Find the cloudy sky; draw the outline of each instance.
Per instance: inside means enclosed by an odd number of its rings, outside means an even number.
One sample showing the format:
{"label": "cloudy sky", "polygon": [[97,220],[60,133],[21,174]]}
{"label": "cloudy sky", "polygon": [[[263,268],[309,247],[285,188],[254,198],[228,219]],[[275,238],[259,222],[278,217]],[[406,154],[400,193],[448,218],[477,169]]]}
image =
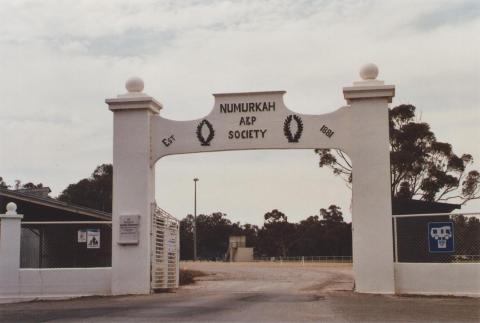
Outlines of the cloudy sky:
{"label": "cloudy sky", "polygon": [[[457,154],[470,152],[476,161],[476,169],[480,168],[479,126],[480,120],[480,13],[478,1],[444,1],[438,0],[396,1],[108,1],[10,1],[0,2],[0,174],[10,185],[16,180],[40,182],[51,187],[54,197],[69,184],[88,176],[96,166],[112,161],[112,114],[104,103],[104,99],[125,92],[124,81],[135,74],[144,79],[146,92],[165,104],[161,114],[167,118],[185,120],[203,117],[214,106],[211,93],[274,90],[287,90],[285,101],[290,109],[303,113],[321,114],[332,111],[345,104],[341,89],[359,79],[358,70],[364,63],[375,62],[380,68],[379,78],[397,86],[393,104],[408,103],[416,105],[422,120],[430,123],[439,140],[451,142]],[[312,150],[226,152],[165,157],[157,163],[157,202],[165,209],[180,218],[193,211],[193,177],[199,177],[198,213],[224,212],[234,221],[262,223],[264,213],[274,208],[281,209],[293,222],[317,213],[319,209],[334,204],[340,205],[349,219],[350,191],[341,180],[327,170],[317,168],[318,160]],[[480,202],[471,202],[464,210],[480,211]]]}

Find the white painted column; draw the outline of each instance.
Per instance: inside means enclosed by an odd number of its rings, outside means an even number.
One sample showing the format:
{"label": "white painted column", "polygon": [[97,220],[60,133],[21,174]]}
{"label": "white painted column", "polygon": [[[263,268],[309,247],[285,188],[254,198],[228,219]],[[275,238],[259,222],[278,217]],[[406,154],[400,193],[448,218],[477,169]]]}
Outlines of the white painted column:
{"label": "white painted column", "polygon": [[0,295],[5,296],[15,296],[19,294],[19,278],[20,256],[21,223],[23,216],[16,212],[17,207],[15,203],[11,202],[7,204],[7,212],[4,214],[0,214],[0,279]]}
{"label": "white painted column", "polygon": [[[128,93],[106,101],[114,115],[113,162],[113,201],[112,224],[112,295],[129,294],[150,294],[150,266],[151,248],[150,241],[151,219],[151,206],[154,201],[154,191],[155,173],[151,161],[151,125],[150,120],[153,115],[158,114],[162,107],[160,103],[143,92],[143,81],[138,78],[132,78],[127,81],[126,86]],[[121,215],[140,215],[139,228],[139,245],[125,245],[119,244],[119,219]]]}
{"label": "white painted column", "polygon": [[374,64],[368,64],[359,72],[363,80],[343,89],[344,95],[352,110],[351,129],[351,145],[348,153],[353,163],[353,213],[352,217],[353,229],[353,265],[356,291],[364,293],[378,293],[393,294],[395,290],[394,283],[393,249],[390,177],[389,133],[388,114],[388,105],[394,95],[395,89],[393,85],[386,85],[381,81],[375,80],[378,74],[378,69]]}

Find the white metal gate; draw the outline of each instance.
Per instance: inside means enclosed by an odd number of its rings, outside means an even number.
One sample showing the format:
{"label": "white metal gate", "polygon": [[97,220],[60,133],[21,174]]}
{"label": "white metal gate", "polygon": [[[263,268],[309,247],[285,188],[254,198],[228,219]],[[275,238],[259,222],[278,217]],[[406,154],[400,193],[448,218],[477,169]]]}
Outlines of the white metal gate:
{"label": "white metal gate", "polygon": [[179,221],[174,217],[153,203],[152,207],[151,258],[151,290],[178,288],[179,282]]}

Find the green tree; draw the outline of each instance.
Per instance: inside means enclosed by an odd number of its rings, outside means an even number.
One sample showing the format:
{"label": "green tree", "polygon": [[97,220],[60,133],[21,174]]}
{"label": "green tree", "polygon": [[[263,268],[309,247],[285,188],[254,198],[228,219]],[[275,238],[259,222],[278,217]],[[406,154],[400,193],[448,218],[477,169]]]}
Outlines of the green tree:
{"label": "green tree", "polygon": [[[197,229],[197,256],[201,259],[223,259],[228,249],[229,239],[229,235],[243,235],[243,229],[239,223],[232,223],[223,212],[215,212],[209,215],[200,214],[197,217],[196,225]],[[180,221],[180,246],[182,259],[193,259],[193,243],[194,217],[190,214]]]}
{"label": "green tree", "polygon": [[209,215],[200,214],[197,218],[197,237],[198,247],[197,245],[198,256],[202,258],[211,259],[223,258],[228,248],[229,240],[229,236],[233,234],[237,234],[239,230],[238,226],[233,225],[230,220],[226,218],[226,214],[220,212],[216,212]]}
{"label": "green tree", "polygon": [[194,219],[193,215],[189,214],[184,218],[180,222],[179,234],[180,236],[180,256],[182,260],[188,260],[193,259],[193,227]]}
{"label": "green tree", "polygon": [[65,202],[84,206],[106,212],[112,212],[112,191],[113,169],[112,164],[103,164],[96,167],[96,168],[90,177],[81,180],[74,184],[70,184],[58,197],[59,200]]}
{"label": "green tree", "polygon": [[[32,182],[28,182],[24,184],[22,184],[22,181],[17,179],[15,182],[14,189],[29,189],[42,188],[44,187],[42,183],[35,184]],[[0,177],[0,188],[7,189],[8,189],[12,186],[10,185],[9,185],[4,181],[3,177]]]}
{"label": "green tree", "polygon": [[29,183],[22,184],[21,188],[24,189],[28,189],[43,188],[43,184],[41,183],[35,184],[31,182],[27,182]]}
{"label": "green tree", "polygon": [[352,239],[351,224],[344,222],[340,207],[331,204],[327,209],[320,209],[319,215],[313,215],[301,221],[296,227],[296,239],[290,251],[291,255],[296,256],[352,256]]}
{"label": "green tree", "polygon": [[[229,236],[234,235],[245,235],[247,239],[247,247],[253,247],[256,255],[285,257],[290,256],[352,256],[352,243],[351,224],[344,222],[341,210],[337,205],[331,205],[326,209],[320,209],[320,215],[311,216],[299,223],[289,223],[286,215],[280,211],[276,209],[266,213],[264,225],[260,228],[247,223],[243,225],[231,222],[223,212],[216,212],[209,215],[197,215],[197,248],[199,259],[223,259],[227,251]],[[180,223],[180,253],[181,259],[193,259],[193,237],[194,219],[192,215],[187,215]]]}
{"label": "green tree", "polygon": [[0,188],[7,189],[10,187],[4,180],[3,177],[0,177]]}
{"label": "green tree", "polygon": [[[258,226],[247,223],[245,224],[240,226],[241,230],[241,235],[245,235],[246,237],[246,243],[247,247],[253,247],[257,245],[258,243],[258,234],[259,230]],[[255,249],[254,252],[256,251]]]}
{"label": "green tree", "polygon": [[[392,196],[411,199],[419,199],[427,201],[446,201],[453,200],[465,205],[467,201],[480,198],[480,173],[476,170],[468,170],[474,161],[470,154],[457,155],[453,152],[451,144],[438,141],[427,123],[415,121],[415,105],[400,105],[389,110],[390,144],[391,179],[391,192]],[[352,165],[349,159],[342,151],[333,149],[318,149],[314,151],[320,156],[319,167],[329,167],[334,174],[342,177],[351,188],[352,178]]]}
{"label": "green tree", "polygon": [[323,219],[321,222],[323,226],[323,240],[327,255],[337,256],[346,255],[351,255],[351,246],[352,242],[351,225],[344,222],[341,210],[341,208],[335,205],[330,205],[328,209],[320,208],[320,214]]}
{"label": "green tree", "polygon": [[323,220],[326,224],[337,223],[343,223],[343,213],[341,212],[341,208],[335,205],[330,205],[328,209],[324,209],[324,208],[320,209],[320,214],[323,218]]}
{"label": "green tree", "polygon": [[298,256],[319,256],[328,254],[328,249],[326,245],[324,240],[325,232],[325,225],[318,215],[312,215],[301,221],[298,226],[299,235],[302,237],[295,246],[294,254]]}
{"label": "green tree", "polygon": [[290,248],[295,244],[297,232],[295,224],[288,222],[287,216],[279,210],[275,209],[264,214],[264,226],[259,230],[258,245],[259,253],[274,256],[288,257]]}

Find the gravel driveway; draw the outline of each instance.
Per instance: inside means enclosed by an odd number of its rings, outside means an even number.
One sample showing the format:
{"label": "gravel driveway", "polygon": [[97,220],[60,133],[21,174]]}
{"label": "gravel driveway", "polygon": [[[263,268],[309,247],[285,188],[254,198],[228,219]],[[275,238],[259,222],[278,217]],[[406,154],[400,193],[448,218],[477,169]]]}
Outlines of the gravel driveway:
{"label": "gravel driveway", "polygon": [[321,292],[334,290],[353,291],[353,283],[352,266],[351,264],[285,263],[259,262],[257,263],[229,263],[207,262],[183,262],[181,268],[203,271],[211,275],[197,278],[197,285],[185,287],[188,289],[199,289],[204,291],[247,292],[308,293]]}

